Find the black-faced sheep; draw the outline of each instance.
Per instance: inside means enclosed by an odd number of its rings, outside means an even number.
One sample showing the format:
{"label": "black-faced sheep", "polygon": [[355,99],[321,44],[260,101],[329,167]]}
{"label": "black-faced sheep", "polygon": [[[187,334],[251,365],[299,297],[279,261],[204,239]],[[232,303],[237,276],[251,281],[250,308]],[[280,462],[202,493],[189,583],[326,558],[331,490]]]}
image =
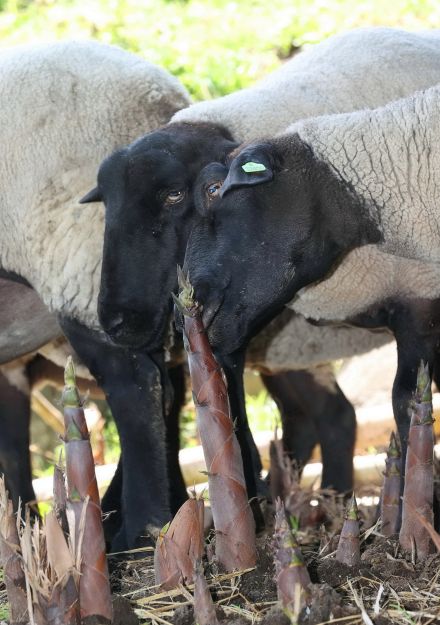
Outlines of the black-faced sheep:
{"label": "black-faced sheep", "polygon": [[[224,162],[226,156],[239,142],[251,140],[263,135],[275,135],[296,120],[319,114],[342,112],[381,105],[440,81],[440,31],[413,33],[387,28],[365,28],[339,35],[300,54],[255,86],[210,102],[197,103],[176,113],[170,124],[141,138],[107,158],[100,168],[97,185],[83,201],[103,200],[106,206],[106,225],[99,308],[100,320],[105,331],[121,345],[143,345],[153,349],[162,341],[170,308],[169,292],[176,289],[176,277],[167,270],[182,260],[194,216],[193,185],[198,172],[210,161]],[[157,277],[144,288],[145,276],[153,266]]]}
{"label": "black-faced sheep", "polygon": [[[321,297],[333,300],[330,316],[368,326],[386,326],[394,332],[398,349],[398,370],[393,391],[394,408],[404,453],[409,426],[408,405],[420,360],[428,361],[432,372],[440,340],[440,281],[437,274],[440,257],[440,214],[437,195],[439,186],[440,88],[434,87],[377,109],[324,117],[297,123],[277,138],[245,146],[237,152],[229,167],[213,164],[201,171],[196,191],[201,201],[200,211],[205,215],[193,230],[187,250],[186,265],[194,285],[197,298],[203,303],[211,342],[219,351],[232,352],[248,341],[252,334],[287,304],[309,316],[323,317]],[[333,272],[325,283],[304,289]],[[293,298],[302,289],[297,301]]]}
{"label": "black-faced sheep", "polygon": [[[79,206],[78,200],[91,186],[99,164],[106,154],[167,122],[176,111],[189,103],[189,98],[177,80],[164,71],[141,59],[117,48],[96,43],[79,41],[20,47],[3,51],[0,59],[1,87],[2,144],[5,156],[0,165],[2,192],[0,210],[0,363],[36,349],[61,333],[57,321],[73,324],[73,330],[65,329],[73,347],[105,391],[117,423],[123,448],[135,439],[140,451],[123,453],[121,466],[128,475],[142,474],[146,482],[139,491],[131,478],[122,482],[122,506],[124,517],[113,545],[123,549],[134,542],[147,523],[159,526],[169,519],[166,460],[161,371],[151,357],[141,350],[127,350],[113,345],[100,329],[96,311],[99,285],[105,210],[96,206]],[[106,502],[113,508],[111,488]],[[182,497],[186,493],[181,482]]]}

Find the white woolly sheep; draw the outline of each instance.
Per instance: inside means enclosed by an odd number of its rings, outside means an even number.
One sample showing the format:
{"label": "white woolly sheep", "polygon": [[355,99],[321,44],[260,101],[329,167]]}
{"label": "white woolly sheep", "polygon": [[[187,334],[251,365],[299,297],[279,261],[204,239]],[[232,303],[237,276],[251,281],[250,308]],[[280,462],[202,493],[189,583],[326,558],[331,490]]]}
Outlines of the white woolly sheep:
{"label": "white woolly sheep", "polygon": [[98,326],[96,314],[103,232],[103,211],[94,207],[78,207],[78,200],[93,181],[98,165],[105,155],[143,133],[159,127],[170,119],[172,114],[189,103],[188,95],[178,81],[163,70],[140,58],[116,47],[89,41],[74,41],[43,45],[23,46],[3,51],[0,58],[2,92],[1,97],[2,141],[5,157],[0,164],[2,195],[0,214],[0,268],[17,273],[31,285],[51,311],[68,314],[91,326]]}
{"label": "white woolly sheep", "polygon": [[[155,349],[168,321],[169,292],[176,289],[175,265],[182,262],[187,239],[193,223],[193,187],[197,173],[210,161],[223,161],[239,141],[248,141],[264,134],[269,136],[285,130],[292,122],[312,115],[354,110],[385,103],[440,81],[440,31],[413,33],[391,28],[365,28],[336,36],[299,54],[257,85],[213,101],[197,103],[175,114],[170,124],[139,139],[106,159],[100,169],[97,186],[84,198],[84,202],[104,200],[106,204],[106,232],[98,312],[102,327],[120,345],[140,345]],[[149,289],[144,288],[144,267],[160,267],[158,281],[149,280]]]}
{"label": "white woolly sheep", "polygon": [[[115,415],[124,413],[125,421],[119,424],[122,443],[142,430],[144,456],[151,455],[151,461],[163,476],[163,446],[150,444],[162,430],[162,424],[150,414],[129,414],[126,399],[132,384],[139,396],[135,399],[145,406],[141,393],[152,392],[151,412],[159,415],[162,396],[157,370],[142,350],[128,350],[110,345],[98,331],[94,335],[97,286],[101,256],[102,213],[76,207],[74,200],[86,187],[93,165],[103,154],[128,141],[141,132],[157,126],[188,101],[180,86],[159,69],[151,85],[144,75],[137,82],[147,86],[138,100],[133,94],[136,89],[130,86],[131,72],[107,81],[108,63],[89,51],[83,64],[94,75],[88,89],[82,89],[84,70],[79,81],[75,68],[70,66],[72,81],[62,78],[65,57],[55,50],[49,63],[35,53],[37,70],[29,71],[24,58],[13,60],[14,53],[5,53],[1,62],[5,63],[3,74],[7,82],[9,64],[14,77],[8,89],[14,104],[7,102],[1,110],[8,122],[5,133],[5,144],[11,156],[0,173],[7,183],[11,177],[18,183],[8,187],[0,217],[0,225],[14,228],[14,236],[0,237],[1,246],[0,265],[11,274],[18,274],[33,287],[50,309],[62,316],[61,322],[73,345],[109,394]],[[427,40],[425,49],[412,50],[418,62],[415,80],[431,80],[433,43]],[[164,491],[155,480],[150,489],[151,500],[161,502],[158,513],[149,517],[152,525],[161,525],[169,516]],[[144,521],[131,519],[123,525],[114,547],[123,549],[144,527]],[[15,110],[26,106],[28,99],[20,102],[19,85],[30,85],[32,111],[34,115],[20,116],[20,127],[13,124]],[[114,102],[114,89],[119,87],[126,104],[123,116]],[[69,113],[69,106],[84,113],[88,123],[78,125]],[[126,454],[125,462],[127,470],[140,465],[135,454]],[[26,329],[37,347],[40,327],[31,324]],[[133,507],[129,502],[137,496],[128,484],[124,502],[127,510]],[[31,85],[39,69],[49,83]],[[140,116],[131,110],[140,100],[146,102],[147,111],[139,107]],[[125,188],[117,186],[116,180],[111,190],[114,199]],[[67,232],[71,243],[71,250],[59,241]],[[60,111],[67,114],[61,123],[57,122]],[[119,389],[112,383],[118,370]],[[131,258],[136,259],[136,250],[129,246]],[[73,52],[67,56],[72,64],[77,56]],[[137,500],[138,506],[145,508],[149,503]],[[113,57],[111,64],[116,69],[120,66]],[[137,59],[137,67],[149,65]],[[401,85],[397,79],[393,88],[400,89]],[[421,68],[424,61],[426,65],[425,77]],[[99,44],[74,44],[86,47]],[[15,138],[24,136],[25,140],[17,142]],[[55,144],[55,151],[51,153],[51,143]],[[58,144],[69,148],[58,150]],[[408,64],[405,75],[411,72]],[[54,62],[54,71],[48,68]],[[32,348],[27,342],[26,351]],[[152,114],[152,107],[159,115]]]}
{"label": "white woolly sheep", "polygon": [[[61,333],[57,321],[63,316],[74,319],[88,330],[85,349],[73,335],[70,341],[106,393],[118,425],[123,449],[134,438],[142,448],[142,457],[128,450],[121,461],[127,474],[140,470],[146,477],[142,496],[136,495],[132,485],[122,481],[122,464],[107,498],[106,510],[118,508],[119,512],[112,516],[121,548],[132,546],[147,522],[158,526],[169,518],[168,496],[160,481],[167,483],[163,401],[158,368],[145,353],[120,350],[109,342],[100,330],[96,313],[104,228],[104,207],[80,207],[77,201],[91,184],[99,164],[105,155],[135,138],[166,123],[176,111],[189,103],[188,95],[178,81],[163,70],[136,56],[114,47],[95,42],[74,41],[41,45],[23,46],[3,51],[0,56],[2,141],[4,157],[0,165],[2,196],[0,205],[0,363],[35,349]],[[122,485],[122,520],[118,489]],[[175,486],[185,493],[183,481]]]}
{"label": "white woolly sheep", "polygon": [[204,122],[221,125],[227,128],[235,140],[242,142],[265,136],[270,136],[286,129],[293,121],[325,114],[349,112],[359,109],[376,107],[435,84],[439,81],[439,30],[422,31],[418,33],[383,27],[366,27],[336,35],[319,44],[306,49],[254,86],[211,101],[196,103],[176,113],[171,122]]}
{"label": "white woolly sheep", "polygon": [[[77,207],[77,199],[87,187],[98,163],[106,152],[167,121],[173,112],[189,102],[185,92],[175,80],[158,68],[116,48],[91,42],[71,42],[48,45],[20,47],[3,53],[0,63],[3,89],[2,114],[5,120],[4,143],[8,157],[0,168],[4,194],[0,207],[1,249],[0,257],[2,305],[0,309],[0,362],[7,362],[23,353],[27,353],[60,334],[57,315],[72,317],[92,329],[97,328],[96,308],[103,230],[103,214],[101,210]],[[113,350],[99,334],[87,336],[89,352],[86,358],[99,381],[103,382],[110,396],[118,395],[113,387],[120,367],[130,368],[125,354],[108,357],[106,350]],[[123,415],[135,428],[136,421],[131,413],[144,411],[149,402],[142,396],[142,408],[132,402],[131,411],[127,407],[131,387],[127,384],[122,390]],[[2,371],[8,382],[26,384],[23,368],[10,367]],[[65,349],[61,348],[61,356],[52,345],[39,350],[61,366],[65,360]],[[135,507],[125,499],[126,505],[139,519],[137,528],[140,532],[149,518],[139,507],[139,498]],[[20,428],[23,435],[20,446],[15,440],[14,448],[19,458],[28,445],[27,427]],[[132,543],[137,535],[133,529],[121,538],[118,549]],[[26,470],[16,478],[22,484],[29,480],[28,460],[23,458]],[[111,490],[104,503],[107,509],[115,507]],[[102,372],[100,360],[109,361],[111,372]],[[113,402],[115,417],[120,420],[121,408]],[[29,486],[18,490],[27,499],[31,491]],[[9,440],[4,423],[4,446],[10,449]],[[23,416],[27,410],[18,411],[18,403],[13,414]],[[23,393],[17,402],[23,403],[28,393]],[[151,391],[142,379],[145,393]],[[17,118],[16,111],[27,111]],[[154,409],[161,415],[157,401]],[[16,436],[11,428],[10,437]]]}
{"label": "white woolly sheep", "polygon": [[[200,282],[203,303],[213,321],[209,331],[214,346],[221,351],[234,351],[252,334],[252,326],[271,316],[299,291],[291,306],[310,317],[353,321],[369,327],[384,326],[392,330],[397,340],[399,365],[393,392],[394,409],[405,453],[408,427],[408,400],[415,386],[415,378],[420,359],[428,361],[433,370],[440,339],[440,281],[438,275],[440,255],[440,214],[437,197],[440,186],[440,116],[440,90],[438,86],[377,109],[338,115],[330,115],[295,123],[277,138],[245,146],[237,151],[221,186],[219,165],[208,166],[200,175],[200,185],[209,190],[211,184],[216,183],[215,195],[223,197],[214,203],[206,192],[201,210],[208,210],[210,229],[202,222],[192,235],[186,261],[197,293]],[[243,256],[251,241],[254,248],[263,245],[266,252],[264,258]],[[234,329],[227,328],[226,321],[232,314],[235,320]],[[316,287],[315,282],[324,278],[336,266],[334,274]],[[244,234],[239,242],[234,231],[239,225]],[[220,265],[222,269],[221,280],[214,275]],[[208,265],[205,254],[208,248],[211,257]]]}

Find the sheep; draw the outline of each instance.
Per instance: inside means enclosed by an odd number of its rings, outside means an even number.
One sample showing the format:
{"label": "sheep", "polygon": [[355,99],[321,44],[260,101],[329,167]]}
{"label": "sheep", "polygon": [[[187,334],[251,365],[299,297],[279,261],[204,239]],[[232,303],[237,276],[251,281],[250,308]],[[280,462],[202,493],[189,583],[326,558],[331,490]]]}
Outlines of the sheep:
{"label": "sheep", "polygon": [[276,138],[246,145],[236,151],[229,168],[218,164],[209,165],[200,173],[196,191],[203,217],[193,231],[188,245],[185,265],[191,276],[197,298],[203,303],[211,342],[218,351],[232,352],[247,342],[256,327],[260,327],[286,304],[310,317],[343,320],[368,327],[387,326],[397,339],[398,369],[393,390],[394,411],[405,455],[409,425],[408,402],[415,385],[416,372],[421,359],[429,362],[432,371],[436,359],[440,336],[439,246],[438,241],[440,214],[436,205],[436,196],[439,185],[440,87],[436,86],[379,108],[297,122]]}
{"label": "sheep", "polygon": [[325,114],[341,113],[369,107],[375,107],[432,85],[439,81],[438,67],[440,30],[422,31],[418,33],[384,27],[364,27],[333,36],[297,55],[254,86],[214,100],[196,103],[177,112],[171,119],[171,123],[189,122],[195,124],[202,122],[225,127],[239,143],[264,135],[271,136],[283,131],[294,121]]}
{"label": "sheep", "polygon": [[[182,262],[186,244],[195,217],[193,188],[196,176],[208,161],[223,161],[239,141],[254,139],[263,131],[269,134],[278,132],[297,119],[319,113],[349,111],[359,107],[381,104],[440,80],[440,37],[437,31],[416,34],[392,29],[359,29],[336,37],[298,55],[270,77],[254,87],[212,102],[199,103],[178,112],[166,127],[144,136],[108,157],[100,167],[97,187],[83,198],[84,202],[104,200],[106,207],[106,228],[98,312],[103,329],[118,345],[155,350],[163,343],[171,305],[169,293],[176,289],[175,265]],[[228,364],[228,375],[238,378],[237,367]],[[239,437],[245,425],[244,416],[239,414]],[[145,289],[145,275],[154,272]]]}
{"label": "sheep", "polygon": [[[95,42],[73,41],[20,47],[4,51],[0,54],[2,141],[4,155],[0,167],[2,194],[0,205],[0,364],[37,349],[44,343],[60,335],[62,326],[74,349],[105,391],[119,429],[123,452],[119,471],[103,502],[106,510],[113,509],[115,490],[122,484],[122,518],[113,542],[114,549],[132,546],[146,524],[163,525],[169,518],[166,460],[163,403],[165,396],[161,380],[162,356],[151,357],[141,350],[125,350],[113,345],[100,329],[96,312],[104,229],[103,207],[79,206],[78,201],[91,185],[97,166],[106,154],[140,135],[166,123],[176,111],[189,103],[189,97],[178,81],[163,70],[127,52]],[[130,476],[140,473],[146,478],[143,487],[139,492]],[[181,499],[187,495],[182,479],[178,485]],[[122,466],[128,477],[122,481]],[[133,441],[140,449],[131,450]]]}
{"label": "sheep", "polygon": [[[100,331],[96,311],[103,232],[103,210],[77,206],[77,200],[91,184],[91,176],[104,154],[144,132],[165,123],[177,109],[190,103],[186,93],[177,81],[158,68],[116,48],[91,42],[67,42],[40,46],[26,46],[3,52],[0,61],[2,76],[1,114],[5,120],[3,142],[7,156],[0,167],[3,193],[0,209],[0,363],[37,349],[48,355],[43,343],[61,335],[60,322],[75,349],[106,391],[121,434],[124,453],[115,479],[104,497],[104,510],[119,509],[107,522],[107,532],[115,550],[132,547],[146,525],[161,526],[168,520],[170,501],[176,508],[186,493],[177,462],[177,407],[182,388],[175,369],[168,373],[177,393],[167,419],[167,445],[165,451],[162,412],[164,365],[160,362],[160,372],[143,350],[119,348],[111,344]],[[8,450],[10,437],[14,437],[14,449],[22,460],[23,469],[29,466],[28,456],[23,457],[28,447],[28,396],[16,397],[15,420],[20,419],[21,428],[8,430],[10,407],[8,400],[0,412],[0,418],[5,424],[3,443]],[[15,480],[16,462],[5,458],[15,501],[19,493],[25,501],[33,498],[29,469]],[[327,403],[352,414],[352,409],[343,396],[330,392]],[[65,352],[52,345],[48,356],[62,366]],[[170,481],[170,498],[163,487],[166,482],[165,453],[174,479]],[[146,476],[142,492],[136,487],[134,476]],[[4,397],[17,391],[5,380]],[[124,519],[120,514],[119,492],[121,488]],[[122,465],[127,478],[122,483]],[[283,395],[277,399],[283,409]]]}
{"label": "sheep", "polygon": [[[283,444],[290,457],[301,467],[307,463],[316,444],[320,444],[322,463],[321,488],[332,488],[341,493],[351,492],[353,488],[353,456],[356,433],[356,419],[354,410],[337,383],[333,366],[328,362],[336,359],[347,358],[376,349],[393,339],[388,332],[373,332],[364,329],[348,327],[316,327],[310,324],[302,317],[286,309],[252,339],[246,351],[246,366],[261,373],[262,381],[275,400],[280,410],[283,430]],[[292,406],[296,412],[292,416]]]}
{"label": "sheep", "polygon": [[[7,156],[0,165],[3,193],[0,220],[1,266],[3,270],[17,273],[33,287],[50,311],[73,316],[79,321],[93,327],[98,325],[96,313],[103,231],[103,211],[87,207],[79,208],[77,201],[89,186],[97,165],[107,153],[128,142],[143,132],[156,128],[168,121],[173,113],[189,103],[189,98],[179,82],[163,70],[133,55],[114,47],[92,42],[76,41],[17,47],[1,52],[3,143]],[[67,234],[76,244],[76,250],[60,244]],[[27,115],[17,115],[17,109],[26,111]],[[81,281],[89,275],[86,285]],[[26,241],[25,251],[20,247]]]}

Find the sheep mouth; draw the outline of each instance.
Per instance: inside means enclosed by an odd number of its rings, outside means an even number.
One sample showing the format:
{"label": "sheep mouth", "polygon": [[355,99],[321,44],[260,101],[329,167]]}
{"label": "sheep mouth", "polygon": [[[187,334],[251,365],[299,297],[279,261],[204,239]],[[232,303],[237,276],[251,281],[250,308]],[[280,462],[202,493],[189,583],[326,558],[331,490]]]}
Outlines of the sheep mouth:
{"label": "sheep mouth", "polygon": [[207,332],[209,328],[210,328],[220,309],[224,299],[224,295],[223,293],[217,297],[213,300],[205,304],[202,304],[202,320],[204,328]]}

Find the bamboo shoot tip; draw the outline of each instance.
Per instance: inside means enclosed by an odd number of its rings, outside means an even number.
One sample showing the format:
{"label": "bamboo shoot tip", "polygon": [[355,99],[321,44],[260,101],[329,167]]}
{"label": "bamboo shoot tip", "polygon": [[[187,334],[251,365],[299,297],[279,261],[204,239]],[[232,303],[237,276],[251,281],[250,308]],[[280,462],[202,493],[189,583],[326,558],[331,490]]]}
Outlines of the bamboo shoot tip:
{"label": "bamboo shoot tip", "polygon": [[356,520],[356,522],[359,518],[358,515],[358,510],[356,498],[354,492],[353,493],[347,508],[347,513],[346,518],[352,520]]}

